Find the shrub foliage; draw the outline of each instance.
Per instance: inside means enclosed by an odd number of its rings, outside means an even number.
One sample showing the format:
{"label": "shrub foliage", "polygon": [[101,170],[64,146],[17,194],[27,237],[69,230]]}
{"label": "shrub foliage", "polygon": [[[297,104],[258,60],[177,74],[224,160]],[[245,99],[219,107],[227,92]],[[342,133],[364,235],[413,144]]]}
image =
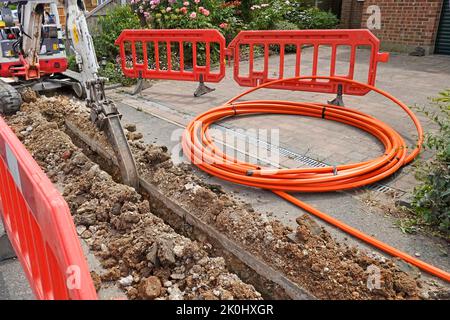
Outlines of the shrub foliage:
{"label": "shrub foliage", "polygon": [[416,214],[427,223],[436,226],[442,231],[450,236],[450,89],[440,93],[439,98],[433,99],[433,112],[422,110],[438,127],[437,133],[429,133],[425,135],[424,148],[434,151],[435,155],[431,160],[419,163],[416,176],[422,183],[414,189],[414,194],[413,209]]}

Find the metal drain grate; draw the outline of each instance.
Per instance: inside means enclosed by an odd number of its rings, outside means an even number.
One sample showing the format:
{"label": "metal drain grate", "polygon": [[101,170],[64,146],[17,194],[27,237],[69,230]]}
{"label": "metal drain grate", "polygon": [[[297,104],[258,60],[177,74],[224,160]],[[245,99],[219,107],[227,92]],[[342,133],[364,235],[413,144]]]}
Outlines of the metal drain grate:
{"label": "metal drain grate", "polygon": [[322,162],[294,152],[290,150],[286,149],[282,147],[278,147],[279,153],[287,157],[296,161],[307,165],[311,167],[323,167],[330,166],[327,164]]}
{"label": "metal drain grate", "polygon": [[[226,126],[218,124],[213,125],[219,129],[225,131],[231,131],[234,135],[243,137],[245,139],[258,145],[264,146],[268,151],[278,150],[279,154],[285,156],[290,159],[294,160],[302,164],[312,167],[326,167],[331,165],[311,158],[304,155],[299,154],[291,150],[279,146],[275,146],[267,142],[254,137],[250,136]],[[392,193],[398,196],[403,196],[406,192],[383,184],[377,183],[373,183],[375,184],[368,185],[360,189],[366,189],[377,192],[384,193]]]}
{"label": "metal drain grate", "polygon": [[214,126],[224,131],[231,131],[234,135],[243,137],[246,140],[255,144],[259,146],[263,146],[269,151],[277,150],[279,154],[287,157],[296,161],[312,167],[324,167],[328,166],[328,164],[321,162],[303,155],[294,152],[288,149],[279,146],[275,146],[267,142],[251,136],[249,136],[226,126],[222,125],[216,125]]}
{"label": "metal drain grate", "polygon": [[406,194],[406,192],[402,190],[390,187],[386,185],[376,183],[366,186],[365,188],[370,190],[382,193],[391,193],[396,195],[397,196],[402,196]]}

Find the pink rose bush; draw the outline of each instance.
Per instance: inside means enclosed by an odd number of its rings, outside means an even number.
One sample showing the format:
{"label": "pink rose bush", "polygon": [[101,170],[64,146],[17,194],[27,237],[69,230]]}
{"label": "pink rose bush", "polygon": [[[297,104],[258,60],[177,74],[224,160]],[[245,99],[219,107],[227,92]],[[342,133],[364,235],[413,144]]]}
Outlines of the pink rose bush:
{"label": "pink rose bush", "polygon": [[240,1],[224,2],[227,0],[131,0],[131,7],[135,13],[140,17],[141,22],[145,23],[147,28],[156,29],[216,29],[223,33],[229,39],[234,36],[241,25],[237,16],[236,12],[241,3]]}

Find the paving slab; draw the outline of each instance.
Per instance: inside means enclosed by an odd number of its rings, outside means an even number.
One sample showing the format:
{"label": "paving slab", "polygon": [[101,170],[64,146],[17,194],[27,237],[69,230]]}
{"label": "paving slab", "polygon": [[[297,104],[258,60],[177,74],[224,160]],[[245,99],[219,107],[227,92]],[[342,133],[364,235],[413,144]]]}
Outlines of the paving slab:
{"label": "paving slab", "polygon": [[[34,299],[34,296],[20,263],[16,258],[0,261],[0,300],[30,300]],[[4,227],[0,218],[0,235],[4,235]]]}

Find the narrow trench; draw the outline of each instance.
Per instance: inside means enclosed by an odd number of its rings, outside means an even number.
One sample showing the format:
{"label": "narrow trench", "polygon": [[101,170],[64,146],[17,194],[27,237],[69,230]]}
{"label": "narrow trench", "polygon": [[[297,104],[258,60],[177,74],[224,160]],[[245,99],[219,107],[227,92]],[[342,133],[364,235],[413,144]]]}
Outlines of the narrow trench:
{"label": "narrow trench", "polygon": [[[144,199],[149,201],[151,212],[162,219],[178,233],[194,241],[211,244],[211,249],[207,250],[210,257],[222,257],[225,259],[227,268],[245,282],[254,286],[261,294],[264,299],[314,299],[314,297],[303,289],[292,283],[284,283],[281,285],[262,275],[261,272],[261,267],[257,268],[251,267],[244,261],[239,258],[234,252],[225,246],[221,240],[213,237],[204,232],[201,227],[198,227],[181,217],[166,202],[151,195],[141,186],[140,190],[136,190]],[[115,182],[122,184],[122,181],[119,169],[110,159],[107,159],[95,151],[65,125],[64,124],[63,130],[71,139],[76,146],[82,149],[83,153],[101,169],[111,175]],[[277,277],[275,274],[273,278]]]}
{"label": "narrow trench", "polygon": [[93,150],[87,145],[75,134],[64,124],[63,130],[71,139],[74,144],[78,147],[82,149],[83,154],[89,158],[93,162],[98,165],[101,169],[109,174],[116,183],[123,184],[119,168],[109,159],[106,159]]}

